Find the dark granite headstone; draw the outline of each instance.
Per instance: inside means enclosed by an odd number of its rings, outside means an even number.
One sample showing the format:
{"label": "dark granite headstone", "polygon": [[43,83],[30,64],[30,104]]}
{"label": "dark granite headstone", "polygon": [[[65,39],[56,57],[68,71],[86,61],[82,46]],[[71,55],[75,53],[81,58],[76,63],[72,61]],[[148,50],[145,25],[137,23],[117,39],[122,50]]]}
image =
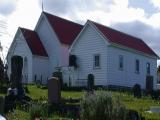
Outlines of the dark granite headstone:
{"label": "dark granite headstone", "polygon": [[22,74],[23,62],[23,58],[20,56],[13,56],[11,59],[11,80],[12,88],[17,88],[18,89],[18,93],[21,93],[22,83]]}
{"label": "dark granite headstone", "polygon": [[51,103],[59,103],[61,98],[61,97],[60,82],[58,78],[54,77],[52,77],[52,78],[48,80],[48,101]]}
{"label": "dark granite headstone", "polygon": [[94,87],[94,75],[92,74],[88,74],[87,85],[88,92],[91,92],[92,94]]}

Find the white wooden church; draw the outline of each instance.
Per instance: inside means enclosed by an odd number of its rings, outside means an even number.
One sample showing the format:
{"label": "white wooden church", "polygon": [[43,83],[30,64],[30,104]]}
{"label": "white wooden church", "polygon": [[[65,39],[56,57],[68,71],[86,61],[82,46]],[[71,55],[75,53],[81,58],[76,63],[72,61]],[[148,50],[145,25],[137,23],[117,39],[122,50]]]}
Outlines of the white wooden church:
{"label": "white wooden church", "polygon": [[[72,86],[85,86],[87,82],[87,75],[91,73],[95,78],[95,85],[99,85],[106,86],[110,85],[130,87],[137,83],[141,85],[141,87],[145,89],[148,83],[147,81],[146,80],[147,76],[151,76],[151,82],[149,82],[154,89],[156,89],[157,77],[157,61],[158,57],[151,48],[140,39],[113,29],[91,21],[87,21],[84,26],[76,23],[42,11],[42,13],[34,30],[31,30],[24,28],[19,27],[11,45],[7,55],[8,70],[8,74],[10,77],[11,71],[12,58],[17,57],[23,60],[23,64],[22,75],[23,75],[22,82],[25,83],[32,83],[36,80],[40,80],[45,84],[55,71],[61,70],[63,77],[63,82],[69,84],[69,81]],[[77,68],[69,67],[69,55],[75,55],[76,57]]]}

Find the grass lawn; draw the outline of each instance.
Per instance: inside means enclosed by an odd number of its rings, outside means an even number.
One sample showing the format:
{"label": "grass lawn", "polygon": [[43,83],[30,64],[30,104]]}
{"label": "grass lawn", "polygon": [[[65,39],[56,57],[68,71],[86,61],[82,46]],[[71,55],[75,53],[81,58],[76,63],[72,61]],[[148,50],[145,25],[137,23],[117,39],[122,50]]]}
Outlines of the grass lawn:
{"label": "grass lawn", "polygon": [[0,93],[0,96],[4,96],[5,94]]}
{"label": "grass lawn", "polygon": [[[28,94],[26,94],[32,98],[32,99],[47,98],[47,89],[42,89],[38,88],[34,85],[29,85],[28,88],[30,93]],[[84,92],[80,92],[70,91],[71,92],[66,91],[62,91],[61,94],[63,98],[81,98],[84,94]]]}
{"label": "grass lawn", "polygon": [[28,85],[28,87],[29,93],[27,95],[31,97],[32,99],[36,99],[43,98],[43,97],[47,98],[47,89],[42,89],[38,88],[34,85]]}
{"label": "grass lawn", "polygon": [[[146,120],[159,120],[160,118],[160,114],[153,113],[149,113],[145,112],[145,111],[149,110],[150,106],[159,105],[160,107],[160,101],[156,100],[152,100],[151,98],[147,97],[139,99],[135,98],[130,94],[117,92],[112,92],[110,93],[114,96],[115,96],[119,95],[122,100],[124,104],[128,109],[132,109],[136,110],[142,114],[144,117],[145,115]],[[29,92],[29,94],[28,94],[32,99],[47,98],[47,89],[44,89],[38,88],[34,85],[30,85],[28,86]],[[84,92],[67,91],[62,91],[61,94],[63,98],[82,98],[82,96],[86,93],[83,91]],[[22,111],[16,110],[15,112],[8,116],[8,120],[12,119],[11,120],[19,120],[24,114],[24,116],[23,120],[27,120],[27,118],[30,119],[26,116],[30,116],[28,115],[30,114]],[[19,117],[19,119],[14,119],[15,118],[11,116],[17,116],[17,118]],[[58,118],[61,116],[57,116]],[[0,94],[0,95],[4,95],[2,94]],[[100,91],[95,91],[98,92]],[[55,116],[57,115],[52,115]],[[48,119],[51,120],[53,119]],[[66,117],[65,119],[67,119]]]}
{"label": "grass lawn", "polygon": [[158,100],[153,100],[149,97],[144,97],[140,99],[135,98],[131,95],[129,95],[125,93],[111,92],[114,94],[121,96],[121,98],[124,104],[128,109],[132,109],[137,111],[143,115],[148,120],[160,120],[160,112],[159,114],[157,113],[149,113],[145,111],[148,111],[150,108],[150,106],[160,106],[160,101]]}

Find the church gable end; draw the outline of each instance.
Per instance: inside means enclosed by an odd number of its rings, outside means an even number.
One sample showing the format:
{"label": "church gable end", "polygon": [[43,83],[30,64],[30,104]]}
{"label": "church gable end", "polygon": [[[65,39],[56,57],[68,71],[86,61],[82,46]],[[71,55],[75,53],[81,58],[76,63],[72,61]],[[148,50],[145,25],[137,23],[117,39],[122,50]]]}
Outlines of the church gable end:
{"label": "church gable end", "polygon": [[68,20],[55,16],[45,12],[43,12],[46,17],[48,20],[52,28],[55,32],[60,42],[64,44],[71,45],[74,40],[80,32],[82,30],[83,26],[81,25]]}
{"label": "church gable end", "polygon": [[44,47],[39,37],[36,32],[25,28],[20,28],[21,31],[30,49],[33,55],[35,55],[47,57],[48,56]]}

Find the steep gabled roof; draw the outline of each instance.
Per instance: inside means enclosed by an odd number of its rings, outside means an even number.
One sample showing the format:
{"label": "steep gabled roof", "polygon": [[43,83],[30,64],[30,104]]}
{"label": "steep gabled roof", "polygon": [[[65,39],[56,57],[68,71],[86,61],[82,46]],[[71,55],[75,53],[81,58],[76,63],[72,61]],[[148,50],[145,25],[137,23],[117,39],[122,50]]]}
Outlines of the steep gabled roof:
{"label": "steep gabled roof", "polygon": [[95,22],[89,21],[92,23],[96,26],[96,27],[105,37],[106,38],[110,41],[109,42],[121,45],[135,50],[138,51],[148,54],[153,56],[158,57],[158,56],[144,41],[140,39],[127,34],[113,29],[100,24]]}
{"label": "steep gabled roof", "polygon": [[48,57],[47,53],[39,37],[36,32],[25,28],[20,28],[21,31],[30,49],[33,55],[43,56]]}
{"label": "steep gabled roof", "polygon": [[78,34],[79,34],[83,27],[82,25],[78,24],[62,18],[55,16],[45,12],[43,12],[47,18],[51,26],[55,32],[61,43],[69,45],[71,45],[74,40]]}

